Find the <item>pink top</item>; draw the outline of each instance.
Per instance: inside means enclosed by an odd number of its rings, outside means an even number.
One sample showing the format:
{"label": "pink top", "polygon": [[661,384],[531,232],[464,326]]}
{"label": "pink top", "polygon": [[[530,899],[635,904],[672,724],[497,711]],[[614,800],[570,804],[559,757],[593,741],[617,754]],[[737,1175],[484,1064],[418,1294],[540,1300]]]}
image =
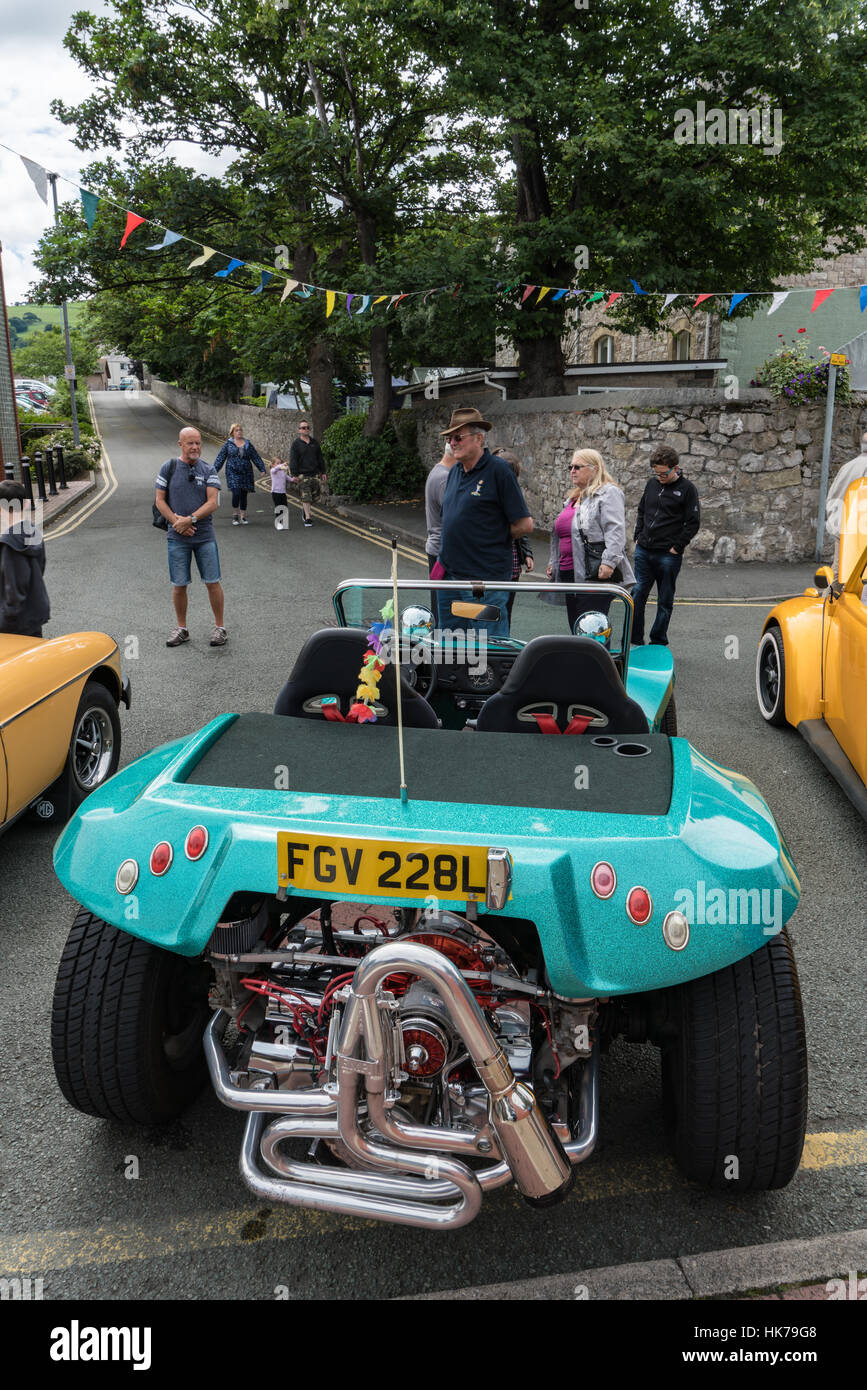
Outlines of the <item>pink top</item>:
{"label": "pink top", "polygon": [[571,535],[574,512],[574,505],[568,502],[556,519],[554,529],[559,541],[559,568],[561,572],[565,570],[574,571]]}

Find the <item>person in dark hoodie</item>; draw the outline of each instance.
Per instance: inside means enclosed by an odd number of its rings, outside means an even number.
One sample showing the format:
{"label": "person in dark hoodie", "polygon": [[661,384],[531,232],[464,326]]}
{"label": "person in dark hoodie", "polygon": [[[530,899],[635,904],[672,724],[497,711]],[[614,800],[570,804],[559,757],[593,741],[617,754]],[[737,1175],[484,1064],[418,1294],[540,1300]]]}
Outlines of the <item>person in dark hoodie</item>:
{"label": "person in dark hoodie", "polygon": [[26,494],[23,484],[0,480],[0,633],[42,638],[42,625],[50,618],[50,606],[43,576],[45,565],[45,549],[40,529],[31,521],[23,519],[23,505]]}
{"label": "person in dark hoodie", "polygon": [[700,507],[697,489],[680,471],[678,454],[669,445],[659,445],[651,455],[650,463],[654,476],[647,484],[639,504],[634,535],[635,542],[634,565],[636,580],[633,596],[634,611],[631,644],[643,645],[646,601],[655,582],[657,588],[657,613],[649,636],[650,644],[668,645],[668,628],[673,608],[676,581],[685,548],[697,533],[700,525]]}

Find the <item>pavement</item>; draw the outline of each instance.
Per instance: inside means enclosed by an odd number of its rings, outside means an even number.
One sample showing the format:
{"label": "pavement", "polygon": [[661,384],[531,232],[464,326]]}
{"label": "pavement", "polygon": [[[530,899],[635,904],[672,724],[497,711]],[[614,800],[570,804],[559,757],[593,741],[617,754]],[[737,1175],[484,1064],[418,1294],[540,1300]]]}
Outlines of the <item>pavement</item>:
{"label": "pavement", "polygon": [[434,1292],[397,1301],[579,1301],[583,1300],[648,1301],[730,1300],[739,1301],[827,1301],[867,1299],[867,1228],[817,1237],[712,1251],[689,1256],[588,1269],[541,1278]]}

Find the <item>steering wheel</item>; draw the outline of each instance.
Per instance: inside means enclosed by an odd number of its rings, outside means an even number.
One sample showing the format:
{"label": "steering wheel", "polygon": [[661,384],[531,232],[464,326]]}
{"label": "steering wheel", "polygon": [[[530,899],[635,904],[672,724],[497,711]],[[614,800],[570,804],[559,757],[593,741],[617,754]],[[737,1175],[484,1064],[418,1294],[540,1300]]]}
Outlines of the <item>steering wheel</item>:
{"label": "steering wheel", "polygon": [[417,664],[408,662],[400,665],[400,675],[413,690],[424,699],[430,703],[437,686],[437,667],[431,656],[431,661]]}

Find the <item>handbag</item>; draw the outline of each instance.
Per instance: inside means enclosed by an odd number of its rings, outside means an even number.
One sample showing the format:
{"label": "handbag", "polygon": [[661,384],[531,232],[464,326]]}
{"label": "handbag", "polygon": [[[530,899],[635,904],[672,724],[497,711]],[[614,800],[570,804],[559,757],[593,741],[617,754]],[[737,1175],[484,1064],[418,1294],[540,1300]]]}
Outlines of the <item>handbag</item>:
{"label": "handbag", "polygon": [[623,576],[622,568],[617,566],[610,577],[602,582],[599,578],[599,567],[602,562],[605,549],[604,541],[590,542],[583,529],[579,529],[579,534],[584,548],[585,570],[585,581],[592,582],[619,583]]}
{"label": "handbag", "polygon": [[[159,510],[155,502],[152,505],[152,513],[153,515],[152,524],[155,528],[163,530],[167,532],[169,529],[169,522]],[[169,463],[166,475],[167,489],[178,460],[173,458]]]}

